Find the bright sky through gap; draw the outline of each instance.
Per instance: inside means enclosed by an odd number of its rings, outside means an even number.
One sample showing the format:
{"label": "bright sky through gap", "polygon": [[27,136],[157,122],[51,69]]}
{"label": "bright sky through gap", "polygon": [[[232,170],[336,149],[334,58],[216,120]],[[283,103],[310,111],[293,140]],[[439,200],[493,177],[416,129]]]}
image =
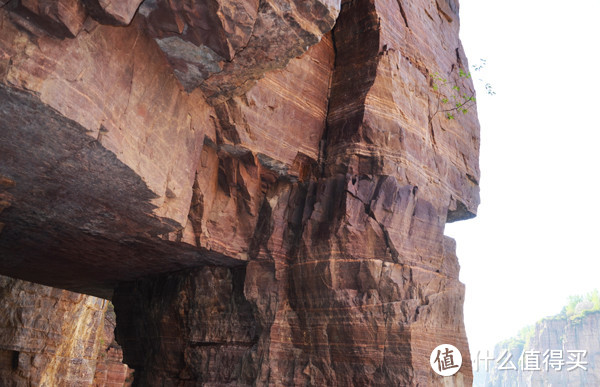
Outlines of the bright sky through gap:
{"label": "bright sky through gap", "polygon": [[445,233],[456,239],[462,282],[466,284],[465,321],[471,351],[491,349],[496,342],[515,335],[519,329],[546,316],[559,313],[569,295],[582,294],[600,287],[600,128],[600,0],[547,1],[535,0],[460,0],[461,38],[470,63],[475,65],[481,57],[487,60],[486,68],[480,73],[473,72],[473,76],[491,83],[497,95],[486,96],[482,82],[477,82],[478,113],[481,126],[481,202],[477,218],[448,225]]}

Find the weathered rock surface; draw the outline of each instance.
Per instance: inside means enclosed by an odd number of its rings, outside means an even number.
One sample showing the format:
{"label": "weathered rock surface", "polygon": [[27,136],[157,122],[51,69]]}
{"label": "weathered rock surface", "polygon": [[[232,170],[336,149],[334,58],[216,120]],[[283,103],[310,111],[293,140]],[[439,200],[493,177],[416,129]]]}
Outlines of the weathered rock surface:
{"label": "weathered rock surface", "polygon": [[[190,215],[191,230],[180,235],[182,240],[250,261],[237,287],[244,286],[245,301],[253,306],[258,335],[254,342],[247,337],[227,375],[227,382],[245,384],[255,381],[262,385],[390,385],[433,384],[437,382],[427,362],[436,343],[453,342],[465,354],[463,370],[450,381],[457,385],[470,383],[470,362],[461,318],[464,289],[458,281],[458,270],[453,241],[443,236],[444,222],[472,216],[478,203],[477,170],[478,126],[474,116],[465,116],[452,123],[434,115],[437,101],[429,83],[429,73],[458,71],[467,66],[457,39],[450,43],[415,34],[403,20],[397,2],[344,2],[333,36],[336,57],[328,100],[323,92],[309,104],[296,102],[289,108],[286,87],[271,88],[271,79],[288,79],[287,85],[295,85],[297,67],[308,84],[327,79],[328,57],[335,54],[325,40],[280,72],[265,77],[246,94],[215,106],[218,122],[216,143],[205,143],[198,171]],[[215,372],[199,360],[171,365],[167,373],[160,362],[137,355],[135,367],[150,375],[180,374],[193,381],[213,380]],[[403,11],[408,24],[413,17],[416,29],[442,29],[443,34],[455,36],[457,28],[433,6],[424,10],[438,16],[422,26],[418,8]],[[128,330],[122,336],[144,338],[148,324],[136,323],[139,312],[119,314]],[[209,346],[219,352],[236,342],[225,333],[216,340],[188,340],[178,347]],[[173,316],[151,334],[166,337],[168,332],[189,330],[189,325],[162,309],[156,314]],[[197,299],[186,285],[190,274],[167,277],[179,298]],[[433,59],[420,51],[420,46],[448,55]],[[141,304],[149,296],[140,296],[117,304]],[[297,125],[293,118],[309,114],[316,118]],[[201,375],[189,375],[190,363],[206,371]],[[131,288],[117,289],[116,296],[131,297]],[[320,111],[328,112],[325,126],[318,118]],[[385,20],[382,15],[398,15],[398,20]],[[144,288],[150,285],[144,282],[130,286]],[[280,117],[276,107],[289,113]],[[154,349],[164,355],[173,351]]]}
{"label": "weathered rock surface", "polygon": [[[134,26],[123,28],[94,25],[74,39],[56,40],[46,36],[32,37],[10,21],[14,16],[0,9],[0,36],[1,77],[0,88],[0,121],[3,132],[0,138],[0,173],[15,182],[8,190],[15,199],[11,207],[3,212],[3,223],[10,224],[0,236],[4,273],[38,282],[107,297],[117,280],[134,279],[142,274],[173,270],[211,260],[209,255],[161,240],[156,236],[182,227],[187,219],[196,165],[205,135],[214,136],[214,126],[210,118],[212,110],[198,93],[188,94],[181,90],[162,54],[153,41]],[[58,274],[51,276],[30,270],[36,261]]]}
{"label": "weathered rock surface", "polygon": [[106,304],[106,300],[0,276],[0,358],[0,385],[5,386],[28,386],[32,385],[51,386],[76,386],[90,385],[94,377]]}
{"label": "weathered rock surface", "polygon": [[171,1],[160,0],[142,4],[140,11],[148,20],[148,29],[166,55],[173,67],[177,77],[188,91],[200,87],[211,101],[224,101],[234,95],[247,90],[267,71],[284,67],[289,60],[303,53],[333,27],[340,8],[340,0],[294,0],[290,1],[272,0],[214,0],[191,3],[179,0]]}
{"label": "weathered rock surface", "polygon": [[134,0],[113,1],[105,0],[16,0],[0,2],[6,9],[19,16],[14,22],[26,30],[39,36],[41,32],[60,39],[77,37],[84,27],[88,15],[96,21],[105,25],[125,26],[130,24],[139,8],[138,20],[142,30],[155,40],[173,68],[174,73],[186,90],[190,92],[199,87],[203,90],[209,100],[222,102],[246,91],[267,71],[285,67],[289,60],[303,53],[333,27],[340,9],[340,0],[296,0],[292,1],[270,0],[213,0],[198,2],[175,0],[154,0],[150,1]]}
{"label": "weathered rock surface", "polygon": [[134,370],[123,363],[123,352],[121,346],[115,341],[114,330],[116,326],[116,316],[112,304],[108,303],[104,316],[103,327],[99,334],[99,338],[100,342],[94,377],[92,385],[95,387],[127,387],[132,385]]}
{"label": "weathered rock surface", "polygon": [[128,25],[132,20],[138,8],[142,2],[142,0],[123,0],[119,1],[105,0],[82,0],[89,14],[97,20],[105,24],[122,25]]}
{"label": "weathered rock surface", "polygon": [[[49,251],[59,251],[56,241],[68,239],[71,258],[65,267],[61,259],[54,259],[55,271],[78,272],[86,286],[80,286],[58,276],[53,285],[107,297],[117,281],[143,276],[143,271],[132,270],[131,262],[147,261],[142,266],[152,267],[147,273],[175,270],[204,263],[220,263],[232,260],[158,240],[156,236],[184,227],[187,219],[196,165],[205,138],[215,140],[215,114],[199,92],[188,94],[182,90],[161,50],[150,36],[154,32],[144,20],[125,29],[103,26],[88,18],[86,26],[74,39],[57,40],[50,36],[64,36],[46,22],[54,17],[55,7],[29,6],[44,19],[31,18],[20,11],[26,4],[10,5],[0,11],[1,24],[0,61],[1,124],[6,130],[0,142],[4,160],[0,174],[18,176],[23,165],[32,165],[32,169],[15,184],[14,193],[20,197],[7,216],[13,226],[2,235],[6,274],[20,277],[33,262],[44,260]],[[290,58],[301,53],[318,40],[332,26],[337,13],[335,4],[316,3],[272,14],[274,3],[265,7],[264,36],[249,39],[261,47],[243,49],[252,61],[236,69],[230,80],[219,81],[219,90],[228,93],[249,88],[248,79],[260,77],[266,70],[284,66]],[[114,263],[97,265],[87,259],[73,258],[93,256],[101,249]],[[288,38],[285,45],[273,44],[271,33],[297,34],[298,42]],[[308,32],[278,27],[278,23],[291,23]],[[47,283],[45,274],[34,274],[27,279]],[[32,235],[31,229],[43,228],[47,231],[41,235]],[[270,60],[255,51],[277,49],[268,53]],[[198,19],[188,15],[184,19],[202,25]],[[52,235],[51,229],[59,230],[63,236]],[[25,127],[24,133],[8,130]],[[93,267],[92,277],[84,272]]]}
{"label": "weathered rock surface", "polygon": [[43,22],[55,14],[38,11],[41,19],[27,18],[12,2],[0,10],[0,169],[1,196],[0,272],[55,286],[113,298],[117,315],[117,339],[139,385],[437,385],[440,378],[429,368],[429,353],[442,342],[456,345],[463,354],[463,368],[445,385],[469,385],[473,377],[462,318],[464,287],[459,281],[454,241],[443,235],[445,222],[474,217],[478,203],[478,162],[479,128],[474,111],[447,121],[439,112],[442,99],[451,97],[433,88],[431,74],[441,73],[469,95],[474,88],[459,72],[468,68],[458,37],[458,4],[453,0],[364,0],[338,1],[215,0],[195,2],[144,1],[130,24],[116,15],[136,2],[125,2],[119,11],[103,2],[83,1],[87,17],[74,38]]}
{"label": "weathered rock surface", "polygon": [[44,28],[55,36],[62,38],[66,37],[73,38],[81,31],[86,17],[86,13],[84,7],[79,1],[69,0],[22,0],[14,3],[14,12],[19,14],[28,20],[31,20]]}
{"label": "weathered rock surface", "polygon": [[[117,339],[125,349],[125,362],[135,368],[136,384],[141,385],[169,385],[176,382],[206,384],[217,384],[238,383],[251,385],[255,377],[255,370],[243,363],[251,361],[248,351],[257,341],[257,328],[251,304],[245,300],[243,292],[244,270],[219,267],[206,267],[177,275],[171,275],[119,286],[114,299],[116,308],[118,332]],[[140,335],[151,340],[140,340]]]}
{"label": "weathered rock surface", "polygon": [[319,146],[325,127],[328,102],[329,85],[333,68],[333,47],[330,35],[325,37],[321,42],[313,47],[303,57],[292,60],[287,68],[270,73],[262,79],[246,94],[215,106],[218,126],[217,143],[206,140],[197,170],[189,222],[193,238],[188,242],[239,259],[256,258],[257,239],[269,231],[258,225],[262,211],[271,211],[263,204],[267,190],[281,180],[289,183],[314,176],[319,156]]}

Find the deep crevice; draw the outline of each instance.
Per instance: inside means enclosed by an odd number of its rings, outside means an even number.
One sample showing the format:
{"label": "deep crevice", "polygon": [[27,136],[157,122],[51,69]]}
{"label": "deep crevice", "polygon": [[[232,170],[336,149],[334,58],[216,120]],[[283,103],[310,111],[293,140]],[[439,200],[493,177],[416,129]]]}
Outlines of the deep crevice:
{"label": "deep crevice", "polygon": [[400,12],[406,27],[410,29],[407,19],[407,17],[403,7],[402,2],[401,0],[397,0],[397,1],[399,8]]}

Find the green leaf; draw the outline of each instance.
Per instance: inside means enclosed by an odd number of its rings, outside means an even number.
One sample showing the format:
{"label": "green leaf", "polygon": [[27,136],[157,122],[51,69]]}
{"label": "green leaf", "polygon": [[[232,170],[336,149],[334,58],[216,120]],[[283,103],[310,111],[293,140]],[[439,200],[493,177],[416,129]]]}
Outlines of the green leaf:
{"label": "green leaf", "polygon": [[446,98],[444,98],[440,101],[444,104],[448,102],[448,99]]}

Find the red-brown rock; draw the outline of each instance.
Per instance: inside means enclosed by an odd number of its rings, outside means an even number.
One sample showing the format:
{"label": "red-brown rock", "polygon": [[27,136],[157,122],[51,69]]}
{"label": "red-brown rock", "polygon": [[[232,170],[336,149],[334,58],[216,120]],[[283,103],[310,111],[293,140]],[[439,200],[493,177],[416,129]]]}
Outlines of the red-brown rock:
{"label": "red-brown rock", "polygon": [[82,0],[88,12],[97,20],[105,24],[122,25],[128,25],[132,20],[138,8],[142,2],[142,0],[122,0],[118,1],[106,0]]}
{"label": "red-brown rock", "polygon": [[[194,384],[225,384],[229,383],[252,384],[254,368],[243,363],[250,361],[248,350],[255,345],[257,333],[251,305],[243,296],[244,269],[229,269],[221,267],[205,267],[200,269],[119,286],[114,299],[117,316],[117,341],[123,345],[126,363],[135,369],[136,383],[143,385],[167,385],[177,381]],[[155,338],[155,340],[139,340],[140,335]],[[197,308],[200,303],[203,307]]]}
{"label": "red-brown rock", "polygon": [[112,295],[117,314],[117,337],[126,363],[134,368],[136,381],[144,385],[438,385],[439,379],[429,365],[429,354],[440,343],[454,344],[463,352],[464,366],[448,383],[468,386],[473,378],[462,316],[464,287],[459,281],[454,242],[443,235],[445,223],[474,216],[478,203],[478,165],[479,129],[475,111],[447,120],[439,109],[447,95],[433,87],[431,75],[442,74],[467,94],[474,90],[469,80],[459,75],[468,68],[458,37],[458,7],[454,1],[353,0],[300,2],[216,0],[191,4],[177,1],[143,2],[137,18],[127,27],[105,26],[91,19],[74,39],[57,40],[11,10],[0,10],[0,99],[0,173],[15,184],[8,189],[11,204],[0,215],[6,225],[0,234],[1,272],[108,297]]}
{"label": "red-brown rock", "polygon": [[103,329],[99,332],[100,342],[97,359],[94,377],[92,385],[95,387],[128,387],[132,385],[133,381],[133,370],[123,363],[123,353],[122,349],[115,339],[114,335],[114,331],[116,324],[116,316],[112,304],[108,303],[104,316]]}
{"label": "red-brown rock", "polygon": [[[457,27],[445,16],[425,6],[399,9],[399,2],[357,1],[344,3],[334,34],[336,62],[328,105],[317,97],[312,103],[287,105],[279,86],[273,109],[269,109],[272,90],[263,79],[244,95],[215,106],[218,121],[217,142],[205,146],[198,170],[190,220],[193,228],[190,243],[215,249],[225,254],[250,259],[243,280],[245,298],[254,308],[253,320],[259,334],[255,344],[236,354],[224,381],[248,384],[246,370],[259,385],[435,385],[439,379],[429,366],[429,354],[439,343],[453,343],[464,355],[463,369],[448,382],[468,386],[472,379],[469,354],[462,321],[463,285],[458,282],[458,265],[453,241],[442,234],[446,221],[473,216],[478,202],[477,175],[478,124],[475,117],[466,115],[452,123],[435,114],[436,93],[431,86],[429,74],[456,71],[463,67],[458,39],[454,48],[445,50],[440,40],[422,41],[413,29],[455,35]],[[327,108],[327,125],[306,119],[297,125],[274,114],[278,106],[286,109],[292,117]],[[296,69],[291,62],[282,78],[294,79],[294,72],[314,75],[304,80],[310,83],[314,78],[324,60],[311,60]],[[160,362],[137,355],[135,361],[149,375],[165,374]],[[137,325],[136,337],[143,337],[137,314],[121,313],[128,337]],[[174,330],[187,330],[185,323],[173,318],[152,332],[161,337]],[[203,373],[189,377],[191,381],[214,380],[217,371],[194,363]],[[120,302],[131,290],[118,289],[118,304],[142,303],[141,294]],[[302,145],[305,165],[315,164],[303,174],[293,167]],[[187,273],[167,277],[179,289],[187,282]],[[435,13],[441,23],[414,14]],[[293,133],[291,147],[286,146],[285,130]],[[321,133],[320,142],[310,142],[312,133]],[[265,127],[278,137],[261,136]],[[329,50],[326,41],[313,52]],[[207,307],[199,302],[189,308],[201,310]],[[463,88],[471,87],[468,82],[457,78]],[[424,47],[440,54],[429,56]],[[190,300],[190,290],[180,290]],[[216,342],[227,341],[225,333]],[[191,367],[180,363],[180,371]],[[310,50],[300,60],[311,57]],[[138,282],[135,287],[152,285]],[[179,348],[192,344],[178,343]],[[130,344],[124,344],[126,355]]]}
{"label": "red-brown rock", "polygon": [[26,19],[30,19],[44,28],[49,33],[59,38],[71,38],[77,36],[83,27],[84,22],[87,15],[83,6],[79,0],[20,0],[15,7],[14,11],[20,14]]}
{"label": "red-brown rock", "polygon": [[319,146],[325,126],[328,100],[328,88],[333,70],[333,48],[330,36],[326,36],[321,42],[314,46],[302,57],[292,60],[286,69],[274,71],[263,78],[248,93],[215,106],[218,125],[217,137],[218,143],[205,142],[197,172],[190,221],[195,238],[194,244],[226,255],[244,260],[254,257],[253,244],[258,232],[256,228],[262,211],[266,210],[263,201],[268,187],[281,178],[290,181],[304,180],[314,174],[319,154]]}
{"label": "red-brown rock", "polygon": [[[148,27],[152,34],[156,36],[161,47],[172,60],[182,59],[184,63],[195,64],[179,56],[187,53],[184,51],[175,51],[175,45],[188,43],[191,47],[196,46],[198,50],[204,45],[206,52],[212,52],[218,57],[231,61],[239,51],[246,46],[251,36],[258,14],[259,0],[243,0],[239,1],[219,0],[191,3],[179,0],[173,1],[159,1],[144,6],[141,11],[148,18]],[[175,39],[164,39],[172,36]]]}
{"label": "red-brown rock", "polygon": [[[210,117],[212,111],[199,93],[188,94],[183,91],[157,45],[135,25],[117,28],[90,23],[89,29],[81,32],[76,39],[57,40],[46,36],[36,37],[21,30],[13,21],[18,15],[0,9],[0,53],[4,71],[0,72],[1,174],[16,182],[10,193],[17,198],[10,212],[4,211],[2,223],[11,224],[0,233],[4,273],[109,298],[117,276],[124,280],[138,278],[146,266],[147,273],[174,270],[212,261],[211,255],[163,241],[158,235],[183,227],[187,220],[196,166],[204,136],[214,137],[214,125]],[[30,269],[34,261],[56,273],[54,277]],[[19,172],[26,164],[28,173]]]}
{"label": "red-brown rock", "polygon": [[259,2],[255,0],[215,0],[195,3],[191,6],[182,1],[167,2],[163,0],[142,5],[140,13],[147,17],[149,31],[166,55],[174,69],[175,74],[187,91],[200,87],[211,102],[223,102],[248,90],[267,71],[285,67],[289,60],[303,53],[333,27],[340,8],[340,0],[279,1],[271,0]]}
{"label": "red-brown rock", "polygon": [[90,385],[93,380],[106,304],[106,300],[5,277],[0,275],[0,366],[0,383],[4,386],[41,385],[57,386],[62,385]]}

